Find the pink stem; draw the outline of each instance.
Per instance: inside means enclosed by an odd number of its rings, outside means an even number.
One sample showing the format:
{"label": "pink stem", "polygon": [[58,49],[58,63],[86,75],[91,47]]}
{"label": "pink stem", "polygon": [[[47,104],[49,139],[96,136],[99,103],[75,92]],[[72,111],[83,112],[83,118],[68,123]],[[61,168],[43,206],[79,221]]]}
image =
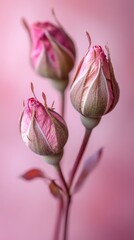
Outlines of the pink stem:
{"label": "pink stem", "polygon": [[63,211],[64,204],[62,195],[59,200],[58,198],[58,209],[56,223],[54,235],[54,240],[59,240],[60,232],[61,223]]}
{"label": "pink stem", "polygon": [[61,115],[64,119],[65,111],[65,90],[64,90],[60,92],[61,96]]}
{"label": "pink stem", "polygon": [[56,167],[57,170],[60,178],[65,190],[67,199],[67,204],[65,212],[65,218],[64,225],[63,236],[63,240],[67,240],[67,236],[68,222],[68,218],[69,210],[70,202],[71,198],[68,186],[65,179],[61,169],[60,165],[59,163]]}
{"label": "pink stem", "polygon": [[[77,171],[83,155],[85,150],[87,146],[88,141],[91,133],[91,130],[85,129],[85,134],[79,151],[75,162],[73,167],[71,176],[69,180],[69,187],[67,184],[62,172],[60,165],[56,166],[56,168],[58,172],[60,178],[65,189],[66,193],[67,201],[65,213],[64,229],[63,234],[63,240],[67,240],[68,236],[67,234],[68,232],[69,213],[71,201],[71,197],[70,190],[72,186],[75,175]],[[61,214],[60,217],[61,219]],[[57,240],[56,238],[55,240]]]}
{"label": "pink stem", "polygon": [[79,151],[75,162],[73,167],[69,181],[69,189],[72,187],[73,181],[78,168],[80,163],[85,150],[87,146],[87,145],[91,132],[92,131],[85,128],[85,133],[81,146]]}

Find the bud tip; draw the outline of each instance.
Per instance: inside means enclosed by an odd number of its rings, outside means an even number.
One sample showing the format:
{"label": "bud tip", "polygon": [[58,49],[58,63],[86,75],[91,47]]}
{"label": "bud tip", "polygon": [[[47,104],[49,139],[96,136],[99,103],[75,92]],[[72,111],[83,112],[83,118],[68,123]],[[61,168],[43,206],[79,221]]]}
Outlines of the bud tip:
{"label": "bud tip", "polygon": [[88,32],[86,30],[86,34],[88,39],[89,45],[89,49],[91,45],[91,38]]}

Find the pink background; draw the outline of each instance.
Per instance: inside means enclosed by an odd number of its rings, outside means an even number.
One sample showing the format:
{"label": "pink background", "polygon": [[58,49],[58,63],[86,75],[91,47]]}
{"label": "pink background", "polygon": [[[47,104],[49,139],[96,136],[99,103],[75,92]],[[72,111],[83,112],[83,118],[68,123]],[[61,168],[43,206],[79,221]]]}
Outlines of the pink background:
{"label": "pink background", "polygon": [[[0,32],[0,118],[0,227],[0,239],[3,240],[51,240],[53,236],[57,202],[50,195],[46,184],[40,180],[36,180],[28,183],[19,178],[20,175],[32,167],[40,168],[50,172],[51,176],[56,175],[52,168],[43,162],[42,158],[31,152],[23,143],[20,137],[19,130],[19,119],[22,109],[22,104],[23,100],[31,96],[30,87],[30,82],[33,81],[36,89],[36,94],[41,100],[41,92],[45,90],[47,97],[49,106],[55,99],[55,106],[57,111],[59,111],[59,96],[57,92],[51,88],[50,81],[42,79],[34,73],[30,66],[28,57],[29,51],[29,44],[27,36],[21,24],[21,18],[25,17],[29,22],[53,20],[51,13],[51,8],[54,8],[59,19],[66,29],[77,43],[78,53],[77,64],[87,49],[87,40],[84,32],[87,31],[91,34],[93,44],[99,44],[103,46],[108,42],[117,80],[120,86],[121,95],[119,103],[113,112],[104,117],[99,126],[94,130],[91,139],[84,156],[85,159],[103,145],[105,149],[101,163],[95,170],[82,189],[74,198],[72,205],[69,240],[130,240],[134,239],[134,189],[133,185],[134,177],[134,74],[134,30],[133,26],[134,20],[134,4],[133,0],[90,0],[75,0],[71,1],[59,0],[22,0],[5,0],[0,2],[0,21],[1,25]],[[70,134],[68,142],[66,146],[66,153],[62,164],[67,176],[79,148],[84,130],[79,120],[79,115],[73,108],[69,99],[69,90],[66,104],[67,108],[66,117]],[[73,79],[75,69],[71,74],[71,79]]]}

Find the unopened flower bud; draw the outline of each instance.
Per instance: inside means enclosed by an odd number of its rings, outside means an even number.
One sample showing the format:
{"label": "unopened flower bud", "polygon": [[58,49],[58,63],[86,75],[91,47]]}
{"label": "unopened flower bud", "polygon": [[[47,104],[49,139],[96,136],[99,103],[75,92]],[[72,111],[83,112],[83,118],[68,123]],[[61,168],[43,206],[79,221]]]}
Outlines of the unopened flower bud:
{"label": "unopened flower bud", "polygon": [[[40,155],[46,156],[50,156],[50,164],[54,164],[55,162],[59,161],[62,156],[63,152],[64,145],[66,144],[68,137],[68,132],[66,124],[63,118],[57,113],[52,109],[48,108],[46,104],[46,100],[43,106],[36,98],[29,98],[25,104],[24,108],[20,122],[20,130],[22,138],[24,142],[31,150]],[[43,93],[44,100],[45,100],[45,96]],[[49,160],[47,157],[47,161],[49,162]]]}
{"label": "unopened flower bud", "polygon": [[[86,118],[99,119],[105,114],[109,112],[114,108],[118,101],[119,97],[119,88],[117,82],[116,82],[112,65],[108,48],[106,47],[108,54],[107,58],[101,46],[95,46],[89,47],[89,48],[86,54],[82,60],[79,66],[72,85],[71,90],[71,101],[75,109],[79,112]],[[90,43],[90,38],[88,34],[89,41]]]}
{"label": "unopened flower bud", "polygon": [[32,65],[36,72],[40,75],[47,78],[54,79],[56,83],[58,81],[62,82],[60,87],[59,83],[55,84],[57,88],[61,89],[63,88],[64,89],[68,83],[68,77],[69,73],[72,69],[73,68],[76,56],[75,47],[73,42],[69,36],[66,33],[62,27],[59,23],[57,19],[56,20],[58,24],[57,26],[56,26],[49,22],[37,22],[31,25],[28,25],[24,19],[23,21],[25,26],[28,31],[31,41],[31,59]]}

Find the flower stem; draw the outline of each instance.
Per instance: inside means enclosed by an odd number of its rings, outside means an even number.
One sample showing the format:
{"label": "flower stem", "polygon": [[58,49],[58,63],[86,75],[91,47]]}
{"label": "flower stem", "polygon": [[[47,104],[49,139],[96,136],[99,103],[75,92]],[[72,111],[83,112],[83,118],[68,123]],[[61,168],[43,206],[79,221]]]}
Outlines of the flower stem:
{"label": "flower stem", "polygon": [[[67,199],[66,200],[65,218],[64,225],[63,236],[63,240],[67,240],[68,236],[68,231],[69,213],[71,201],[72,195],[71,197],[70,190],[71,189],[73,182],[74,178],[80,163],[85,150],[90,136],[92,130],[89,130],[85,128],[85,132],[83,140],[79,151],[74,165],[73,167],[71,176],[69,180],[69,186],[67,183],[65,179],[61,169],[60,164],[56,165],[56,170],[57,170],[61,181],[64,187],[66,194]],[[57,223],[57,228],[59,228],[58,224]],[[61,218],[61,214],[59,217]],[[56,238],[53,240],[57,240]],[[57,231],[59,231],[58,229]]]}
{"label": "flower stem", "polygon": [[64,187],[67,194],[69,194],[69,189],[63,174],[61,168],[60,164],[58,164],[55,166],[61,181]]}
{"label": "flower stem", "polygon": [[67,240],[68,238],[68,228],[69,218],[69,214],[71,199],[71,195],[69,195],[71,194],[67,195],[67,200],[65,214],[64,228],[63,235],[63,240]]}
{"label": "flower stem", "polygon": [[56,240],[59,240],[60,232],[61,223],[63,211],[64,204],[62,195],[58,200],[58,209],[56,222],[54,234],[54,238],[52,239]]}
{"label": "flower stem", "polygon": [[68,220],[69,210],[71,199],[71,197],[69,189],[63,174],[61,168],[60,164],[59,164],[57,165],[56,166],[56,170],[57,170],[62,183],[66,192],[67,201],[66,205],[65,214],[64,226],[63,235],[63,240],[67,240]]}
{"label": "flower stem", "polygon": [[85,128],[85,132],[83,140],[79,151],[75,162],[73,167],[69,181],[69,189],[72,187],[73,181],[78,168],[80,163],[85,150],[92,130],[87,130],[89,129]]}
{"label": "flower stem", "polygon": [[65,111],[65,90],[61,90],[63,91],[60,91],[61,99],[61,115],[64,119]]}

